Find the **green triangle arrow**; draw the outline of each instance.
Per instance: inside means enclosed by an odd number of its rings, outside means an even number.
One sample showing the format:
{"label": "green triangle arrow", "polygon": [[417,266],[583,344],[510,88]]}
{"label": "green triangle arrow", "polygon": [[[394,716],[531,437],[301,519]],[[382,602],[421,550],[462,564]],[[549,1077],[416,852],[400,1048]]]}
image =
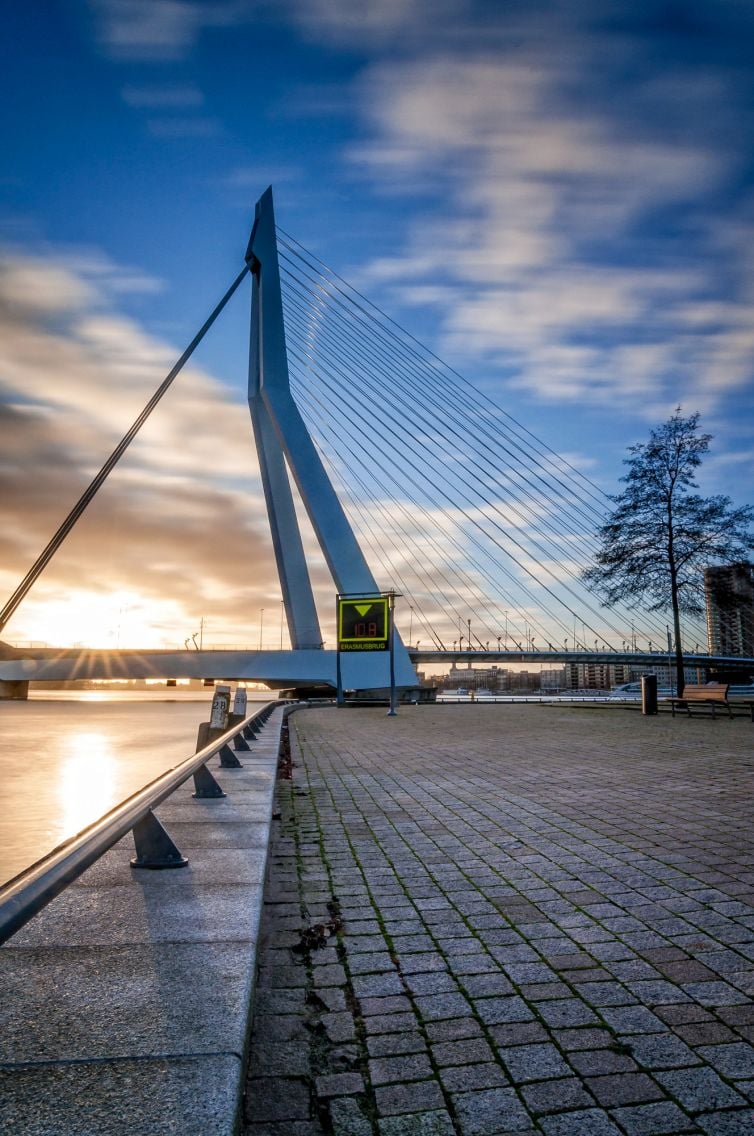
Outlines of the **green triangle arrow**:
{"label": "green triangle arrow", "polygon": [[353,604],[356,610],[360,616],[364,617],[373,605],[371,602],[367,604]]}

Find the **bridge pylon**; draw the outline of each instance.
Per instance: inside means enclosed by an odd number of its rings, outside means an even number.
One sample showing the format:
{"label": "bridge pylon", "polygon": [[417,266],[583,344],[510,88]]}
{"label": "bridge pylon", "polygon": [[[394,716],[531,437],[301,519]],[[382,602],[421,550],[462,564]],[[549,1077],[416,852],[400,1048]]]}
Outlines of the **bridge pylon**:
{"label": "bridge pylon", "polygon": [[[248,397],[276,561],[293,650],[322,647],[322,637],[289,477],[292,476],[339,594],[378,594],[380,590],[291,393],[286,343],[272,190],[270,186],[258,201],[246,258],[252,277],[252,303]],[[343,686],[358,689],[384,688],[387,684],[387,663],[378,652],[344,656]],[[405,646],[396,633],[395,644],[396,685],[416,686],[417,677]]]}

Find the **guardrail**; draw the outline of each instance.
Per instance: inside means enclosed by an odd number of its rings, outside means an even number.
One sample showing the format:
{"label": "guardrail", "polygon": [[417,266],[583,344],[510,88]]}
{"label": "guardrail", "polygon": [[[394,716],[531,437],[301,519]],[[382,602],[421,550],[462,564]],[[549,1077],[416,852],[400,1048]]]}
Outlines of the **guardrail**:
{"label": "guardrail", "polygon": [[219,754],[221,768],[241,768],[235,751],[251,751],[250,743],[274,709],[274,703],[269,703],[166,772],[0,888],[0,944],[8,939],[127,833],[133,831],[136,854],[130,862],[134,869],[170,869],[183,867],[188,863],[152,811],[190,777],[194,778],[195,789],[193,796],[198,799],[217,799],[227,796],[207,766],[207,761]]}

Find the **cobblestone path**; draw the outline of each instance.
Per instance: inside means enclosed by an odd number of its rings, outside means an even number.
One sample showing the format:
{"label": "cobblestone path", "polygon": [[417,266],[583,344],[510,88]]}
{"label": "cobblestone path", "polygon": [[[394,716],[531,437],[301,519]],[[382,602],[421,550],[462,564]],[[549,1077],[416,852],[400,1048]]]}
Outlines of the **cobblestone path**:
{"label": "cobblestone path", "polygon": [[558,1136],[657,1136],[692,1133],[720,1136],[754,1135],[754,830],[751,809],[754,727],[747,720],[644,718],[630,710],[495,705],[404,708],[394,720],[380,710],[309,709],[291,716],[292,780],[278,782],[279,821],[272,856],[245,1111],[245,1136],[501,1136],[506,1133]]}

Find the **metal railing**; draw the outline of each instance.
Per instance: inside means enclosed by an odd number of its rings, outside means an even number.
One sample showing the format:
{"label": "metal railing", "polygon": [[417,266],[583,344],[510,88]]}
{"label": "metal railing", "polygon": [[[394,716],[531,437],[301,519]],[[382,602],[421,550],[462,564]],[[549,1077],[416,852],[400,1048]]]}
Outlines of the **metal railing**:
{"label": "metal railing", "polygon": [[130,862],[134,869],[167,869],[183,867],[188,863],[154,814],[154,810],[192,775],[195,783],[194,798],[201,799],[226,797],[225,793],[207,766],[207,761],[219,754],[221,768],[241,768],[235,751],[252,750],[249,745],[274,709],[275,703],[269,703],[228,730],[179,764],[167,771],[82,831],[62,844],[0,888],[0,944],[8,939],[127,833],[133,832],[136,854]]}

